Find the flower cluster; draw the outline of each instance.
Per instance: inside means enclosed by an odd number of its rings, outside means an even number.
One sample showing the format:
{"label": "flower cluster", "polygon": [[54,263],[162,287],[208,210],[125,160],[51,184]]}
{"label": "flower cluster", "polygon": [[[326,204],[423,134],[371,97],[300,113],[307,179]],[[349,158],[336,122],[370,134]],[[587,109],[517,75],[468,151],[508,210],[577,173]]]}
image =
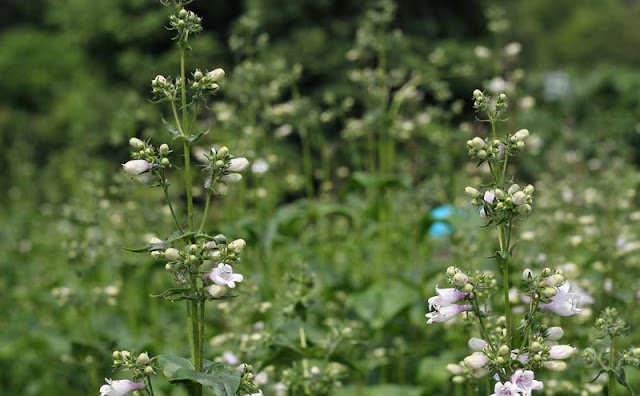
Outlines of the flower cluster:
{"label": "flower cluster", "polygon": [[203,73],[200,69],[196,69],[192,74],[193,78],[191,82],[191,88],[195,90],[194,98],[197,99],[201,97],[204,93],[211,94],[216,93],[220,88],[218,83],[225,77],[225,71],[221,68],[217,68],[211,71]]}
{"label": "flower cluster", "polygon": [[505,217],[511,218],[520,215],[525,215],[531,212],[532,208],[534,187],[529,184],[523,189],[517,184],[513,184],[505,191],[499,188],[487,190],[483,193],[472,187],[465,187],[466,194],[472,198],[471,203],[475,206],[480,209],[480,216],[489,218],[497,223]]}
{"label": "flower cluster", "polygon": [[[154,363],[155,358],[151,358],[146,352],[141,353],[136,356],[130,351],[123,350],[121,351],[114,351],[112,355],[113,359],[113,365],[114,369],[123,369],[131,372],[134,381],[128,380],[117,380],[105,379],[106,384],[100,387],[100,392],[101,396],[122,396],[130,392],[146,388],[146,382],[151,375],[155,374]],[[138,395],[138,392],[133,393]]]}
{"label": "flower cluster", "polygon": [[216,194],[224,194],[226,191],[226,187],[230,184],[236,183],[242,180],[242,176],[239,172],[246,170],[249,165],[249,161],[243,157],[235,157],[230,154],[228,147],[224,146],[219,149],[212,148],[206,157],[207,163],[205,170],[207,177],[205,183],[205,188]]}
{"label": "flower cluster", "polygon": [[497,139],[494,140],[489,138],[485,139],[477,136],[467,141],[468,154],[473,158],[483,161],[488,159],[499,155],[501,142]]}
{"label": "flower cluster", "polygon": [[161,185],[164,181],[163,173],[165,168],[172,166],[168,156],[172,152],[167,144],[163,144],[156,150],[150,142],[145,142],[138,138],[134,137],[129,140],[129,144],[131,148],[131,160],[122,165],[124,172],[135,177],[138,180],[148,186]]}
{"label": "flower cluster", "polygon": [[177,13],[170,16],[169,19],[169,30],[174,30],[178,33],[175,38],[181,47],[185,47],[188,39],[190,35],[196,34],[202,31],[201,18],[193,12],[182,8]]}
{"label": "flower cluster", "polygon": [[539,276],[535,276],[533,272],[529,269],[523,270],[523,279],[527,285],[527,289],[526,294],[528,302],[534,302],[536,307],[538,307],[542,310],[551,312],[561,316],[571,316],[581,312],[581,308],[578,307],[583,299],[583,295],[579,293],[571,292],[571,284],[565,280],[564,273],[562,269],[553,270],[549,268],[544,268]]}

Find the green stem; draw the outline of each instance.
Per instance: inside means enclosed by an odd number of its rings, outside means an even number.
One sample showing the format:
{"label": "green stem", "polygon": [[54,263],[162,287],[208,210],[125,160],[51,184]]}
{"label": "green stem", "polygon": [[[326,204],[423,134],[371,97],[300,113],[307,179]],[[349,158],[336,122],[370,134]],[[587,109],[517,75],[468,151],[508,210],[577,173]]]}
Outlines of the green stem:
{"label": "green stem", "polygon": [[209,208],[211,196],[211,192],[208,188],[206,195],[206,198],[204,211],[202,216],[202,220],[198,230],[198,233],[202,233],[203,230],[207,219],[207,216]]}
{"label": "green stem", "polygon": [[615,353],[615,340],[613,336],[611,338],[610,352],[609,367],[608,377],[609,381],[608,388],[608,396],[615,396],[615,389],[614,391],[616,381],[614,365]]}
{"label": "green stem", "polygon": [[165,197],[170,210],[172,216],[176,225],[180,231],[181,232],[183,232],[183,229],[178,220],[168,193],[168,186],[166,182],[165,173],[163,169],[161,173],[162,181],[162,189],[163,187]]}
{"label": "green stem", "polygon": [[204,309],[206,300],[203,300],[198,303],[199,311],[199,362],[198,360],[199,366],[195,369],[198,371],[203,371],[204,351]]}
{"label": "green stem", "polygon": [[[299,327],[299,331],[300,343],[302,349],[306,349],[307,347],[306,336],[304,328],[301,324]],[[303,371],[303,375],[305,379],[309,377],[310,375],[308,364],[308,360],[306,358],[302,360]],[[305,393],[306,395],[310,394],[310,389],[309,389],[307,384],[306,383],[304,387],[305,389]]]}
{"label": "green stem", "polygon": [[504,298],[507,336],[507,341],[509,349],[512,350],[512,325],[511,308],[509,298],[509,273],[508,256],[511,230],[509,225],[509,229],[507,232],[503,224],[499,228],[499,237],[501,248],[499,262],[502,270],[503,280],[503,294]]}
{"label": "green stem", "polygon": [[152,384],[151,379],[148,375],[146,378],[148,386],[147,389],[150,396],[154,396],[154,392]]}

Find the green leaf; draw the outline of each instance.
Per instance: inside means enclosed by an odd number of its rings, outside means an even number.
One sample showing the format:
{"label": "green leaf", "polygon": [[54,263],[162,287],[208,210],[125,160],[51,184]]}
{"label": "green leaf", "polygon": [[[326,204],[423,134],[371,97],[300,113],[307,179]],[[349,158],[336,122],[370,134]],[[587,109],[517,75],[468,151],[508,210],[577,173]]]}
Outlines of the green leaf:
{"label": "green leaf", "polygon": [[240,384],[240,379],[241,373],[230,367],[221,363],[215,363],[205,360],[203,366],[206,372],[196,372],[193,367],[192,363],[188,359],[176,356],[168,355],[159,355],[157,361],[167,379],[171,382],[193,382],[202,384],[205,387],[213,391],[216,396],[235,396]]}
{"label": "green leaf", "polygon": [[188,141],[192,143],[196,142],[202,138],[204,136],[209,133],[209,130],[205,131],[202,131],[188,137]]}
{"label": "green leaf", "polygon": [[412,286],[401,282],[397,280],[392,280],[384,286],[378,285],[374,285],[365,291],[355,296],[354,301],[354,308],[361,318],[376,325],[384,325],[401,311],[420,299],[420,293]]}
{"label": "green leaf", "polygon": [[161,117],[162,122],[171,135],[173,135],[174,139],[180,137],[181,135],[179,131],[170,123],[163,118],[165,117]]}
{"label": "green leaf", "polygon": [[627,382],[626,379],[626,375],[625,371],[623,367],[619,367],[615,372],[617,382],[622,385],[630,391],[633,396],[635,394],[633,390]]}
{"label": "green leaf", "polygon": [[143,253],[161,250],[163,250],[170,246],[175,242],[185,239],[199,239],[214,240],[214,237],[208,235],[203,233],[196,233],[192,232],[182,233],[180,231],[176,231],[170,235],[167,239],[159,243],[151,243],[141,248],[124,248],[125,250],[136,253]]}

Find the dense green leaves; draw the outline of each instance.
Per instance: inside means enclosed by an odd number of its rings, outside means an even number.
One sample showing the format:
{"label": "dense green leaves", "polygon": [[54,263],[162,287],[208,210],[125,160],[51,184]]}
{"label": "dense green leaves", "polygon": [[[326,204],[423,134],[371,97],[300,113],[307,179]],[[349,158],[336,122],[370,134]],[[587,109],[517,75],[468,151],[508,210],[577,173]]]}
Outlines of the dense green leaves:
{"label": "dense green leaves", "polygon": [[205,362],[204,368],[204,372],[200,373],[195,371],[191,362],[187,359],[181,357],[169,355],[158,355],[158,362],[165,376],[172,382],[196,382],[213,391],[216,396],[235,396],[240,383],[240,373],[236,370],[221,363]]}

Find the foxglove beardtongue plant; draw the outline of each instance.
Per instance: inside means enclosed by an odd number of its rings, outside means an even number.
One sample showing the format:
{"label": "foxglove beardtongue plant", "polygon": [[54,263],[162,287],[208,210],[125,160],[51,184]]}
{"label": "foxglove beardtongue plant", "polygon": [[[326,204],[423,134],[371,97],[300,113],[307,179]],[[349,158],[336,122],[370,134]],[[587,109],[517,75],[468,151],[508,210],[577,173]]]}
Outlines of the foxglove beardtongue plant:
{"label": "foxglove beardtongue plant", "polygon": [[513,182],[507,172],[509,159],[525,148],[525,141],[530,133],[525,128],[513,133],[506,131],[499,135],[499,124],[504,121],[508,98],[503,92],[493,99],[476,89],[473,93],[474,107],[479,114],[479,120],[490,123],[490,134],[487,138],[475,137],[467,141],[468,153],[478,166],[486,166],[492,179],[486,188],[465,187],[465,192],[471,199],[471,203],[486,221],[486,229],[496,228],[498,248],[493,257],[501,273],[501,303],[496,301],[498,283],[490,272],[477,271],[472,274],[456,267],[449,267],[445,274],[452,288],[444,289],[436,288],[436,296],[429,298],[428,324],[449,321],[462,312],[467,312],[465,318],[477,322],[477,337],[472,337],[467,344],[473,352],[457,365],[450,365],[449,370],[455,375],[454,382],[473,381],[485,376],[487,383],[487,395],[490,391],[489,377],[498,381],[493,387],[495,396],[531,395],[533,391],[543,389],[543,382],[534,379],[534,371],[544,367],[552,371],[563,371],[566,367],[564,360],[572,355],[576,349],[568,345],[558,345],[557,341],[564,335],[560,327],[548,327],[540,320],[545,312],[567,317],[579,312],[580,295],[571,292],[562,270],[543,269],[538,275],[530,269],[523,270],[523,287],[521,299],[529,304],[515,335],[510,296],[513,285],[510,277],[513,270],[511,261],[514,245],[512,236],[514,227],[532,211],[534,187],[529,184],[523,187]]}
{"label": "foxglove beardtongue plant", "polygon": [[166,142],[156,148],[151,142],[134,137],[130,139],[131,160],[122,165],[124,172],[136,178],[148,187],[159,187],[163,189],[165,198],[177,230],[164,239],[154,238],[143,248],[131,251],[149,252],[154,259],[164,262],[166,271],[173,276],[176,286],[156,296],[172,301],[186,301],[186,324],[191,360],[169,355],[160,355],[152,359],[144,352],[134,362],[127,351],[114,353],[114,367],[131,371],[134,381],[110,381],[99,390],[105,395],[122,395],[132,390],[142,389],[150,396],[154,396],[150,376],[156,366],[171,380],[193,382],[193,394],[200,396],[204,393],[202,387],[231,389],[237,394],[255,394],[260,391],[252,380],[251,366],[247,365],[240,372],[229,366],[214,364],[204,359],[205,303],[228,299],[228,289],[235,289],[245,278],[234,271],[234,267],[240,264],[242,251],[247,244],[242,238],[230,241],[223,235],[208,235],[205,231],[211,197],[224,194],[230,185],[242,181],[241,173],[249,167],[247,158],[233,156],[227,147],[211,148],[207,155],[202,178],[206,196],[200,227],[195,227],[192,187],[191,147],[208,132],[198,130],[198,107],[206,103],[207,99],[219,91],[226,72],[219,67],[207,72],[197,68],[188,75],[185,66],[185,56],[190,50],[189,39],[202,30],[200,17],[183,7],[192,0],[161,0],[162,4],[173,9],[168,28],[175,33],[174,39],[178,45],[180,57],[180,73],[175,78],[158,75],[151,80],[151,89],[155,103],[166,103],[171,115],[167,120],[161,119],[173,139],[181,143],[184,163],[179,167],[184,171],[186,206],[186,221],[181,221],[169,194],[169,173],[174,168],[170,158],[172,151]]}

